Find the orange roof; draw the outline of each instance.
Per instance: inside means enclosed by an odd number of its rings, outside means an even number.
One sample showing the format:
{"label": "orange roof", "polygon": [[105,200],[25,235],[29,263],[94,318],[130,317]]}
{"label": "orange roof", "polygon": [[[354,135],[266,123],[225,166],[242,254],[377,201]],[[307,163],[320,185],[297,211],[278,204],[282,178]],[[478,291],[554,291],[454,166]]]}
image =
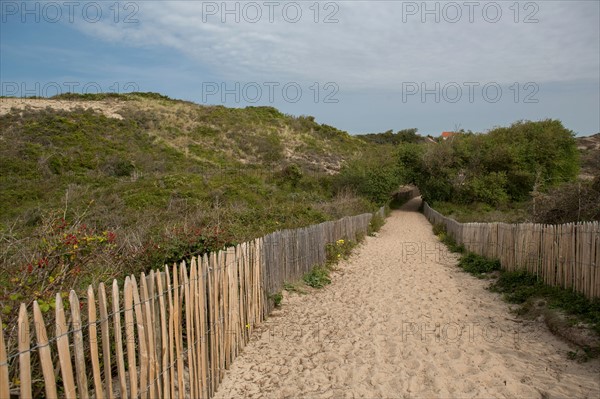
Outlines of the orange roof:
{"label": "orange roof", "polygon": [[452,132],[442,132],[442,137],[450,137],[454,135],[456,133]]}

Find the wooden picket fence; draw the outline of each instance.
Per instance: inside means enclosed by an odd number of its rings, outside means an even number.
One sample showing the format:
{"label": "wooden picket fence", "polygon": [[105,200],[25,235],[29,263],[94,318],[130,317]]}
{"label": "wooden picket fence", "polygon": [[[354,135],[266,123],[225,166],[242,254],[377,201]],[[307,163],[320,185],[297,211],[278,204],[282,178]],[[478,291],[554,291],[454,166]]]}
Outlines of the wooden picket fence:
{"label": "wooden picket fence", "polygon": [[[264,294],[268,296],[281,291],[285,282],[295,281],[311,270],[314,265],[324,264],[326,259],[326,243],[333,243],[339,239],[350,239],[354,240],[360,235],[366,235],[372,214],[363,214],[352,217],[346,217],[336,221],[330,221],[300,229],[278,231],[265,236],[263,243],[265,260],[264,265]],[[266,296],[263,300],[264,307],[263,312],[267,315],[272,309],[274,304]],[[384,215],[382,207],[378,213]]]}
{"label": "wooden picket fence", "polygon": [[[50,398],[209,398],[213,396],[225,371],[248,341],[253,331],[274,306],[272,295],[282,290],[284,282],[297,280],[314,266],[325,263],[327,244],[342,239],[354,239],[366,233],[373,214],[364,214],[299,229],[279,231],[229,249],[195,258],[139,277],[126,276],[122,285],[115,280],[110,288],[101,283],[95,290],[91,285],[81,298],[72,290],[67,300],[56,294],[56,313],[43,315],[39,305],[35,300],[30,311],[25,304],[21,304],[17,326],[8,326],[0,335],[0,398],[18,397],[31,399],[34,395]],[[43,392],[35,392],[33,388],[39,387],[43,378]],[[5,336],[13,337],[11,342],[5,342]]]}
{"label": "wooden picket fence", "polygon": [[460,223],[453,219],[445,217],[425,203],[424,214],[432,224],[440,223],[446,226],[447,232],[460,244],[464,245],[466,249],[483,256],[499,259],[504,270],[525,270],[540,277],[548,285],[561,287],[579,292],[590,298],[600,297],[600,222],[571,223],[555,225],[528,223],[513,224],[499,223]]}

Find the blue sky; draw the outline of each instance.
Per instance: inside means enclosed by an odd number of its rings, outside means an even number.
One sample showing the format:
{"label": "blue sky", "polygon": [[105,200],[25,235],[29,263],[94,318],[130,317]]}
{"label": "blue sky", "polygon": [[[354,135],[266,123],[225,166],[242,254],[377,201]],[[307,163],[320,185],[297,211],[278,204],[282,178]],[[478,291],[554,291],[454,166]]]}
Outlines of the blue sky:
{"label": "blue sky", "polygon": [[2,96],[54,95],[58,92],[151,91],[196,102],[241,107],[249,105],[272,105],[291,115],[315,115],[318,121],[355,133],[418,128],[421,134],[439,135],[443,131],[459,128],[483,131],[519,120],[555,118],[581,136],[600,132],[600,1],[457,1],[404,2],[396,1],[228,1],[42,1],[0,1],[0,77]]}

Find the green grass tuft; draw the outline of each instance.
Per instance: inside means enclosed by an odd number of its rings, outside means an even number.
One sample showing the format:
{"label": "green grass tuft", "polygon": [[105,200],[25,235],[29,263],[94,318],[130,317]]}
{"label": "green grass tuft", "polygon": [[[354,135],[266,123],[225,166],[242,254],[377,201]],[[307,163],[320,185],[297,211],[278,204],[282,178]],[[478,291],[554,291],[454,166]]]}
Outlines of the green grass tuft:
{"label": "green grass tuft", "polygon": [[375,214],[374,214],[368,226],[368,230],[367,234],[370,236],[374,236],[376,232],[378,232],[385,223],[385,219],[382,217],[377,213]]}
{"label": "green grass tuft", "polygon": [[308,273],[304,274],[303,281],[309,286],[315,288],[322,288],[331,283],[331,280],[329,276],[330,269],[325,266],[316,266]]}
{"label": "green grass tuft", "polygon": [[458,264],[463,270],[476,276],[480,277],[484,274],[499,270],[501,266],[499,260],[495,259],[489,259],[471,252],[469,252],[461,257]]}

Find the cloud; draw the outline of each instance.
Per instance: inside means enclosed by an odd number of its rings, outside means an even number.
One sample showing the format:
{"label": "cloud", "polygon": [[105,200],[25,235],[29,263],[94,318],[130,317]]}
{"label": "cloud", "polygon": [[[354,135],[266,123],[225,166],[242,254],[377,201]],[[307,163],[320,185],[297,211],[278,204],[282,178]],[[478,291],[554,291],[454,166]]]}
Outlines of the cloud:
{"label": "cloud", "polygon": [[[350,90],[399,90],[403,82],[497,82],[502,84],[552,81],[556,82],[586,79],[597,80],[600,67],[598,15],[600,5],[596,2],[520,2],[516,16],[513,2],[499,2],[503,16],[495,23],[487,22],[495,18],[494,10],[488,7],[486,16],[483,11],[485,1],[473,11],[473,22],[469,21],[468,9],[457,2],[463,15],[456,24],[447,22],[456,16],[448,2],[427,3],[430,8],[438,7],[440,23],[435,23],[435,14],[422,14],[422,2],[345,2],[319,3],[318,23],[314,23],[315,11],[313,2],[298,2],[303,13],[297,23],[288,22],[295,17],[295,7],[289,6],[285,15],[283,10],[288,2],[282,2],[275,8],[273,21],[269,21],[269,8],[261,1],[255,3],[263,14],[257,23],[247,22],[256,15],[246,2],[228,2],[231,11],[237,4],[240,23],[235,22],[235,14],[223,14],[222,2],[170,2],[139,2],[138,24],[115,23],[109,20],[93,24],[80,22],[77,27],[88,34],[103,40],[152,49],[168,48],[179,52],[186,62],[199,65],[225,80],[268,81],[337,82],[340,87]],[[333,13],[337,23],[323,23],[324,18]],[[217,14],[206,14],[209,4],[218,7]],[[419,8],[418,13],[409,15],[407,7],[415,5]],[[538,23],[522,23],[527,16],[537,19]]]}

